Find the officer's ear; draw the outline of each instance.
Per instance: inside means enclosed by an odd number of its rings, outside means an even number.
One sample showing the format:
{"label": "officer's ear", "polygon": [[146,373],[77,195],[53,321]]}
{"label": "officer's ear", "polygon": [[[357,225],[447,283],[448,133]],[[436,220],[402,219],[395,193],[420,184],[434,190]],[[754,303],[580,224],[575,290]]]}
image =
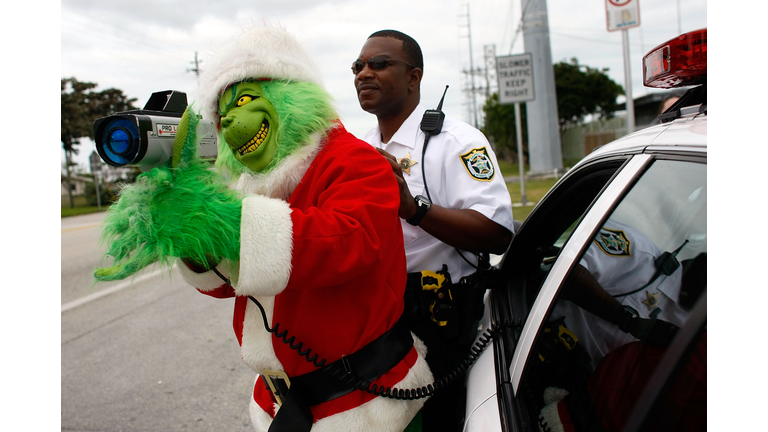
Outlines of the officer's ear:
{"label": "officer's ear", "polygon": [[422,77],[423,73],[422,68],[415,67],[410,70],[408,75],[409,81],[409,85],[408,87],[410,92],[416,92],[419,90]]}

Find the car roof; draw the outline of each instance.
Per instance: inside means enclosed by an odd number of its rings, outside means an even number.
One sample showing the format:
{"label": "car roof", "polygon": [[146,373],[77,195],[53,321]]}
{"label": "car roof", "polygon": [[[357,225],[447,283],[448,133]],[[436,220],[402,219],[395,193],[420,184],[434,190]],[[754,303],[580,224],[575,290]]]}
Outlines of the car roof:
{"label": "car roof", "polygon": [[707,114],[696,111],[691,114],[676,119],[670,122],[653,126],[639,130],[598,148],[581,160],[577,166],[600,158],[626,154],[637,154],[649,152],[687,152],[698,153],[706,155],[707,149]]}

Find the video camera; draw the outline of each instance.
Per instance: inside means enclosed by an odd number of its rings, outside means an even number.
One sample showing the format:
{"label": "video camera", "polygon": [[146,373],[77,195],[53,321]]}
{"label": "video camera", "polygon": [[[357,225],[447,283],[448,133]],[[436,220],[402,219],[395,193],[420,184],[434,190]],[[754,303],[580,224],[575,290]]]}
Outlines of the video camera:
{"label": "video camera", "polygon": [[[179,122],[187,106],[186,93],[170,90],[153,93],[142,110],[121,112],[114,115],[97,119],[94,123],[94,135],[97,152],[104,162],[115,167],[130,166],[137,166],[143,171],[148,171],[167,162],[172,156],[174,140]],[[215,159],[217,155],[216,126],[210,121],[200,120],[197,132],[199,142],[198,152],[200,159]]]}

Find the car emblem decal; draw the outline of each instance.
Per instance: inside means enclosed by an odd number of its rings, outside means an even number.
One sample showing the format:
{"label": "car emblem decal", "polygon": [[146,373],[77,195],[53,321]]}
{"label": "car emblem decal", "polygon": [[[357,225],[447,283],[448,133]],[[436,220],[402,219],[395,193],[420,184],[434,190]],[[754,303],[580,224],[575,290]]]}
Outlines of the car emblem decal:
{"label": "car emblem decal", "polygon": [[655,308],[659,305],[658,298],[659,295],[658,292],[653,294],[647,291],[647,299],[642,302],[643,303],[648,307],[649,311],[654,309]]}
{"label": "car emblem decal", "polygon": [[461,157],[463,164],[472,178],[481,181],[491,181],[494,176],[495,170],[486,147],[473,149],[467,153],[461,155]]}
{"label": "car emblem decal", "polygon": [[621,230],[613,230],[605,228],[602,228],[594,240],[603,252],[611,256],[631,256],[630,247],[631,243],[624,232]]}
{"label": "car emblem decal", "polygon": [[398,163],[399,163],[402,169],[406,174],[410,175],[410,168],[419,163],[410,159],[410,151],[404,158],[398,159]]}

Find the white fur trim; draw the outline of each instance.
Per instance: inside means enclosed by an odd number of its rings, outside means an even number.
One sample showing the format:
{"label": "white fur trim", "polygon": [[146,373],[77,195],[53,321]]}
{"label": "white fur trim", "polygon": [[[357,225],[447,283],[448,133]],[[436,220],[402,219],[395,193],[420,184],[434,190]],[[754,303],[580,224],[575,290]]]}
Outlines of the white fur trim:
{"label": "white fur trim", "polygon": [[[356,432],[360,431],[381,432],[400,432],[404,430],[422,407],[426,399],[407,401],[396,400],[382,397],[377,397],[363,405],[319,420],[312,426],[312,432]],[[434,378],[424,358],[425,348],[424,344],[414,334],[414,345],[418,354],[417,360],[404,379],[394,387],[400,389],[418,388],[433,383]],[[259,407],[252,399],[249,407],[251,420],[255,430],[261,432],[267,431],[271,423],[272,418]]]}
{"label": "white fur trim", "polygon": [[545,404],[556,403],[565,398],[569,393],[567,390],[561,388],[555,387],[547,387],[544,392],[543,396],[543,400]]}
{"label": "white fur trim", "polygon": [[[273,347],[271,334],[265,330],[262,317],[258,307],[249,300],[246,309],[243,325],[243,330],[241,350],[241,356],[244,362],[256,372],[261,373],[262,369],[280,370],[284,370],[283,366],[277,358]],[[274,297],[268,296],[254,297],[264,308],[268,323],[272,326],[274,302]]]}
{"label": "white fur trim", "polygon": [[240,296],[274,296],[283,291],[287,285],[291,271],[293,237],[291,209],[286,201],[260,196],[247,196],[242,202],[240,266],[238,282],[235,286],[235,292]]}
{"label": "white fur trim", "polygon": [[[211,271],[203,273],[198,273],[190,270],[179,258],[177,268],[184,281],[203,292],[207,292],[212,291],[222,286],[224,282],[215,272]],[[225,259],[215,268],[224,276],[231,279],[232,274],[237,274],[238,270],[238,264]]]}
{"label": "white fur trim", "polygon": [[[547,387],[544,392],[543,397],[544,403],[546,404],[541,411],[540,416],[546,424],[548,432],[564,432],[564,427],[561,421],[558,409],[558,403],[570,393],[568,391],[560,388],[552,387]],[[538,425],[540,432],[545,432],[540,422]]]}
{"label": "white fur trim", "polygon": [[[251,396],[249,407],[249,409],[252,425],[255,431],[262,432],[266,432],[271,424],[272,418],[269,414],[262,410],[260,406],[259,406]],[[277,404],[275,404],[276,408],[277,408]],[[314,431],[314,427],[312,430]]]}
{"label": "white fur trim", "polygon": [[227,43],[218,47],[205,67],[200,79],[199,91],[201,99],[203,116],[208,120],[218,121],[218,100],[222,91],[232,84],[251,78],[269,78],[290,81],[313,82],[323,87],[321,76],[315,62],[293,36],[283,29],[264,25],[265,26],[246,31]]}

